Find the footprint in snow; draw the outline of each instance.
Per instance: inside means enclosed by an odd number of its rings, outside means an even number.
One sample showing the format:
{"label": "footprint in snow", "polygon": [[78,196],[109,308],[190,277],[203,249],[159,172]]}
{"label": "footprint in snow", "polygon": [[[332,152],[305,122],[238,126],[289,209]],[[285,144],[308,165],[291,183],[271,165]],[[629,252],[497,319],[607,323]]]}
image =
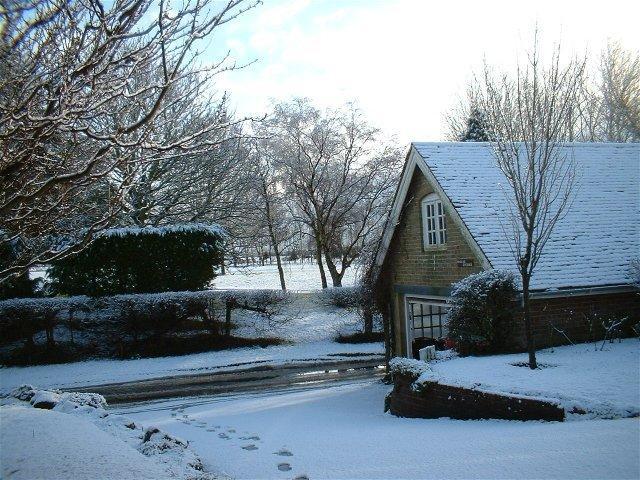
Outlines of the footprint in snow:
{"label": "footprint in snow", "polygon": [[279,451],[275,452],[274,451],[274,455],[283,456],[293,456],[293,454],[289,451],[285,449],[280,449]]}
{"label": "footprint in snow", "polygon": [[255,435],[254,436],[250,436],[240,437],[241,440],[246,440],[259,441],[260,439],[260,437]]}
{"label": "footprint in snow", "polygon": [[206,431],[209,432],[214,432],[217,430],[214,428],[207,428]]}
{"label": "footprint in snow", "polygon": [[281,463],[276,467],[281,471],[290,471],[292,468],[290,464],[288,463]]}
{"label": "footprint in snow", "polygon": [[256,445],[252,444],[248,445],[247,445],[240,447],[243,449],[251,451],[259,449],[258,448]]}
{"label": "footprint in snow", "polygon": [[227,432],[232,433],[236,433],[236,430],[234,429],[228,429]]}
{"label": "footprint in snow", "polygon": [[227,434],[223,432],[224,433],[219,433],[218,436],[223,439],[228,440],[231,438]]}
{"label": "footprint in snow", "polygon": [[293,480],[309,480],[309,478],[306,474],[302,474],[302,475],[295,476]]}

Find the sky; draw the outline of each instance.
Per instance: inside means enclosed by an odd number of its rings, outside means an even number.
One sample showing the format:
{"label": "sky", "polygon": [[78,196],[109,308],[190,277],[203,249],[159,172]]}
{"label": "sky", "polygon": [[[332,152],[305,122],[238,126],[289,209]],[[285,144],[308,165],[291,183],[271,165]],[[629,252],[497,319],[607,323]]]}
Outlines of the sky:
{"label": "sky", "polygon": [[446,131],[443,116],[463,92],[474,71],[479,71],[483,61],[507,70],[514,67],[517,60],[531,44],[536,23],[540,31],[543,48],[550,50],[555,42],[560,41],[567,56],[574,52],[587,55],[594,63],[609,39],[619,41],[627,48],[640,50],[640,2],[610,0],[600,1],[536,0],[532,1],[378,0],[264,0],[263,4],[227,24],[212,41],[205,54],[214,62],[217,52],[228,50],[238,63],[256,61],[246,68],[220,76],[218,87],[229,92],[237,115],[260,115],[268,112],[271,101],[285,100],[294,96],[308,97],[319,107],[336,107],[347,101],[355,101],[367,116],[371,124],[396,137],[399,142],[444,140]]}

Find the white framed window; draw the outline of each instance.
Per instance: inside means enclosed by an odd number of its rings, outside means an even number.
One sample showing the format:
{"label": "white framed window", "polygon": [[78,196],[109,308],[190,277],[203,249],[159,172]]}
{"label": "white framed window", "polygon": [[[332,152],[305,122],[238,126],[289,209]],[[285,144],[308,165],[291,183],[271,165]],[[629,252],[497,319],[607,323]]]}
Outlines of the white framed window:
{"label": "white framed window", "polygon": [[425,248],[433,246],[445,244],[447,240],[446,221],[443,205],[434,192],[424,197],[421,203],[423,236],[423,244]]}
{"label": "white framed window", "polygon": [[449,310],[448,297],[436,296],[406,295],[404,297],[406,330],[406,348],[407,356],[411,357],[417,354],[417,349],[425,345],[424,340],[434,340],[446,338],[448,334],[448,316]]}

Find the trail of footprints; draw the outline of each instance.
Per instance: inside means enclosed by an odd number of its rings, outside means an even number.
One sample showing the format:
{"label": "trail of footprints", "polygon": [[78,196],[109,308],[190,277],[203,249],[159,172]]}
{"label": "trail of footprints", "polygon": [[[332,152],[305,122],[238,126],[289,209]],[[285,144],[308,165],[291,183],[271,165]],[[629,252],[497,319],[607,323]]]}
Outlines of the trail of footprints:
{"label": "trail of footprints", "polygon": [[[209,426],[206,422],[191,419],[189,415],[184,413],[183,407],[173,408],[171,415],[175,420],[187,425],[193,426],[197,428],[203,428],[208,432],[214,433],[218,431],[218,438],[225,440],[230,440],[234,438],[229,434],[236,434],[236,430],[226,425],[226,431],[220,431],[223,427],[220,425]],[[277,464],[277,469],[282,472],[287,472],[292,470],[292,465],[288,462],[281,462]],[[240,440],[247,442],[251,441],[256,442],[261,442],[260,436],[255,435],[238,436]],[[283,447],[272,454],[281,457],[292,457],[293,453]],[[260,448],[254,443],[248,443],[240,447],[248,451],[254,451]],[[295,480],[309,480],[309,478],[305,473],[292,478]]]}

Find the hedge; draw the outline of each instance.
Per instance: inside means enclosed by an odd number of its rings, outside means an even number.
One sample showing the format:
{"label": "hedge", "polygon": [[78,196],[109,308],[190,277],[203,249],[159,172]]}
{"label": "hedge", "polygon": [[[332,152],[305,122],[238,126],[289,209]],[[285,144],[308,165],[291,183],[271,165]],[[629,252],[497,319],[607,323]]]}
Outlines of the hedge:
{"label": "hedge", "polygon": [[119,295],[106,297],[91,297],[85,296],[15,299],[0,301],[0,345],[5,364],[9,350],[20,348],[16,343],[22,340],[24,349],[33,353],[38,345],[52,351],[61,344],[54,335],[60,336],[64,333],[65,341],[77,346],[90,347],[92,357],[128,357],[131,352],[149,350],[147,343],[166,344],[166,339],[205,333],[211,338],[231,337],[230,325],[225,324],[225,314],[230,304],[234,310],[245,305],[252,307],[258,316],[267,319],[280,314],[283,306],[289,302],[289,295],[280,291],[261,290],[237,291],[207,291],[192,292],[169,292],[154,294]]}
{"label": "hedge", "polygon": [[218,225],[187,224],[164,227],[122,228],[106,230],[99,233],[89,246],[77,253],[53,263],[49,273],[54,293],[65,295],[83,295],[96,296],[135,293],[147,293],[203,290],[215,276],[215,268],[222,263],[225,233]]}

